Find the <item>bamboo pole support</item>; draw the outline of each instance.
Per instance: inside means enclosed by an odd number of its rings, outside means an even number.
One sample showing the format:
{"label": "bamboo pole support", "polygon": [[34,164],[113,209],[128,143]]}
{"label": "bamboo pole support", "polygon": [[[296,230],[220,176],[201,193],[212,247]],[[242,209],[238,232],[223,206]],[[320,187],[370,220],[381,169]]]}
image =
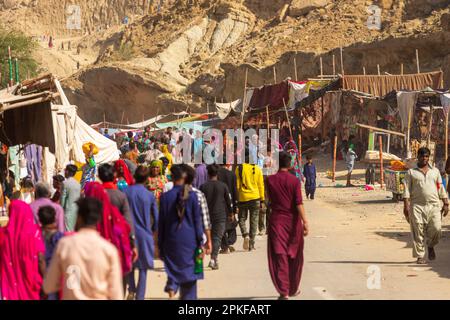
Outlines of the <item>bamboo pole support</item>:
{"label": "bamboo pole support", "polygon": [[298,81],[298,75],[297,64],[296,55],[297,57],[297,53],[296,51],[294,58],[294,70],[295,80]]}
{"label": "bamboo pole support", "polygon": [[298,145],[299,161],[299,166],[301,166],[302,162],[302,136],[301,132],[298,136]]}
{"label": "bamboo pole support", "polygon": [[363,75],[366,75],[366,69],[367,68],[363,67]]}
{"label": "bamboo pole support", "polygon": [[[447,161],[448,157],[448,128],[449,114],[448,111],[445,115],[445,161]],[[447,178],[447,174],[446,173],[446,178]],[[448,181],[447,179],[445,180]]]}
{"label": "bamboo pole support", "polygon": [[404,66],[403,62],[400,66],[400,74],[403,75],[404,73]]}
{"label": "bamboo pole support", "polygon": [[243,126],[245,110],[246,102],[246,94],[248,78],[248,68],[246,68],[245,75],[244,90],[242,102],[241,120],[241,130],[243,130]]}
{"label": "bamboo pole support", "polygon": [[411,156],[410,136],[411,122],[412,113],[410,109],[408,111],[408,118],[407,135],[407,142],[406,140],[407,146],[406,145],[407,151],[407,157],[408,159],[411,158],[412,154]]}
{"label": "bamboo pole support", "polygon": [[334,138],[334,143],[333,156],[333,160],[332,177],[332,182],[335,182],[336,180],[336,166],[337,148],[337,134]]}
{"label": "bamboo pole support", "polygon": [[384,182],[384,177],[383,160],[383,144],[382,137],[383,136],[379,135],[379,144],[380,152],[379,150],[380,162],[380,184],[381,188],[383,188]]}
{"label": "bamboo pole support", "polygon": [[381,65],[377,64],[377,68],[378,76],[380,76],[381,75],[380,66]]}
{"label": "bamboo pole support", "polygon": [[336,65],[335,60],[335,56],[333,53],[332,58],[333,74],[335,77],[336,73]]}
{"label": "bamboo pole support", "polygon": [[277,77],[276,68],[277,67],[273,66],[273,70],[274,84],[277,84]]}
{"label": "bamboo pole support", "polygon": [[321,56],[320,59],[320,78],[323,78],[323,60]]}
{"label": "bamboo pole support", "polygon": [[417,68],[417,72],[418,74],[422,73],[420,71],[420,66],[419,55],[419,51],[420,50],[416,49],[416,58]]}
{"label": "bamboo pole support", "polygon": [[340,57],[341,71],[342,75],[345,75],[344,66],[343,53],[343,49],[344,48],[340,47]]}

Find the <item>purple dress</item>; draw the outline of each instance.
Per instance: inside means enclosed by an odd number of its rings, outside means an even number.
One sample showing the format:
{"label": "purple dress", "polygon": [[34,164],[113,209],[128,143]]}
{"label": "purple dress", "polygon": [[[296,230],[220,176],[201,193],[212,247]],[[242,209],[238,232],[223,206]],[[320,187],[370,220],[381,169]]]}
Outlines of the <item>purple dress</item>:
{"label": "purple dress", "polygon": [[187,283],[195,281],[203,278],[203,273],[196,274],[194,271],[195,265],[194,257],[196,249],[201,246],[204,231],[203,227],[201,211],[197,197],[194,192],[190,192],[185,204],[185,214],[180,224],[176,208],[177,201],[179,194],[183,192],[183,186],[175,186],[172,190],[162,194],[160,201],[160,210],[158,240],[161,259],[164,261],[165,269],[169,279],[181,285]]}
{"label": "purple dress", "polygon": [[267,178],[268,193],[272,210],[269,220],[268,229],[268,256],[269,268],[273,283],[278,292],[285,296],[291,296],[297,293],[300,283],[303,266],[303,253],[304,243],[302,222],[297,211],[297,206],[303,203],[301,192],[300,181],[293,175],[288,172],[280,172]]}

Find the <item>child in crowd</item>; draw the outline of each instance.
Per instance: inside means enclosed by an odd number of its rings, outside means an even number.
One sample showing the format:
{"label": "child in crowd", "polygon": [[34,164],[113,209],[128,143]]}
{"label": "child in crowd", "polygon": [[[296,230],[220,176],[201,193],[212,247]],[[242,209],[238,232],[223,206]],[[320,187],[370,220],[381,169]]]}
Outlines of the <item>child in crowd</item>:
{"label": "child in crowd", "polygon": [[[38,214],[39,220],[42,227],[42,235],[44,239],[45,243],[45,259],[47,268],[49,265],[58,242],[65,234],[59,231],[56,222],[56,212],[54,208],[50,206],[44,206],[39,209]],[[59,300],[59,293],[52,293],[48,295],[48,300]]]}
{"label": "child in crowd", "polygon": [[304,165],[303,172],[306,181],[305,183],[305,187],[306,197],[309,199],[313,200],[314,198],[316,187],[316,176],[317,178],[316,167],[314,163],[313,164],[312,156],[308,154],[306,158],[308,162]]}

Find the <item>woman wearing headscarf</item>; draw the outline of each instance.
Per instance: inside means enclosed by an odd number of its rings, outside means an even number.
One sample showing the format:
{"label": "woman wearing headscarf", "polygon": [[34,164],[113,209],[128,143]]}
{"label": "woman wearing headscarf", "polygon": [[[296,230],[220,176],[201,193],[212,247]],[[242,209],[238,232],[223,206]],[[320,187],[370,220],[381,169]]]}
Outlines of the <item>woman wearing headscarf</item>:
{"label": "woman wearing headscarf", "polygon": [[163,193],[160,199],[160,210],[158,234],[158,242],[160,245],[160,256],[164,263],[168,279],[165,290],[172,297],[180,288],[180,299],[185,300],[197,300],[197,280],[203,279],[203,268],[196,268],[195,258],[203,259],[203,255],[199,251],[202,247],[203,235],[204,231],[202,219],[201,209],[195,192],[191,191],[189,186],[184,186],[184,173],[181,165],[174,165],[171,170],[174,187],[170,191]]}
{"label": "woman wearing headscarf", "polygon": [[85,155],[86,161],[85,165],[82,168],[81,189],[83,190],[85,187],[86,183],[95,181],[96,177],[96,163],[94,157],[94,155],[98,153],[98,148],[92,143],[87,143],[83,145],[83,151]]}
{"label": "woman wearing headscarf", "polygon": [[115,245],[118,251],[124,277],[131,271],[131,267],[133,256],[130,241],[130,236],[131,228],[129,224],[116,207],[111,204],[109,197],[104,188],[99,182],[90,182],[86,184],[85,191],[85,196],[95,198],[102,202],[103,206],[102,218],[101,219],[97,226],[97,230],[101,236]]}
{"label": "woman wearing headscarf", "polygon": [[169,162],[167,166],[167,169],[170,170],[173,164],[173,158],[171,153],[169,152],[168,145],[165,144],[161,146],[161,150],[164,155],[164,156]]}
{"label": "woman wearing headscarf", "polygon": [[148,179],[147,188],[148,186],[149,191],[151,191],[155,197],[158,204],[161,195],[164,191],[165,184],[168,182],[166,177],[163,174],[163,162],[160,160],[155,160],[151,162],[150,167],[150,175]]}
{"label": "woman wearing headscarf", "polygon": [[134,180],[124,160],[120,159],[121,160],[117,160],[114,164],[115,171],[117,176],[116,179],[115,183],[119,189],[119,190],[124,191],[127,187],[132,185],[134,184]]}
{"label": "woman wearing headscarf", "polygon": [[291,168],[290,172],[293,174],[301,181],[303,180],[302,176],[303,177],[301,168],[301,164],[299,160],[300,159],[299,154],[296,143],[295,142],[292,137],[293,136],[290,136],[289,141],[286,142],[284,146],[284,150],[291,155],[292,159]]}
{"label": "woman wearing headscarf", "polygon": [[11,202],[9,209],[9,221],[7,226],[0,229],[0,287],[1,299],[6,300],[39,300],[43,277],[45,270],[45,246],[38,225],[34,223],[34,218],[30,207],[24,201],[16,200]]}

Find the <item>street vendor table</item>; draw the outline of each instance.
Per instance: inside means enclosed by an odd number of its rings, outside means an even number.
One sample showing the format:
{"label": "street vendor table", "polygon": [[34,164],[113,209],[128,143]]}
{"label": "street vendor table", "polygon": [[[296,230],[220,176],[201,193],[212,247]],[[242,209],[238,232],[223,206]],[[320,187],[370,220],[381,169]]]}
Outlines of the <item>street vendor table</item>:
{"label": "street vendor table", "polygon": [[403,181],[407,172],[408,171],[397,171],[387,168],[384,170],[385,176],[385,181],[386,189],[387,191],[391,191],[393,194],[393,200],[396,201],[400,201],[403,199],[403,195],[404,189]]}

